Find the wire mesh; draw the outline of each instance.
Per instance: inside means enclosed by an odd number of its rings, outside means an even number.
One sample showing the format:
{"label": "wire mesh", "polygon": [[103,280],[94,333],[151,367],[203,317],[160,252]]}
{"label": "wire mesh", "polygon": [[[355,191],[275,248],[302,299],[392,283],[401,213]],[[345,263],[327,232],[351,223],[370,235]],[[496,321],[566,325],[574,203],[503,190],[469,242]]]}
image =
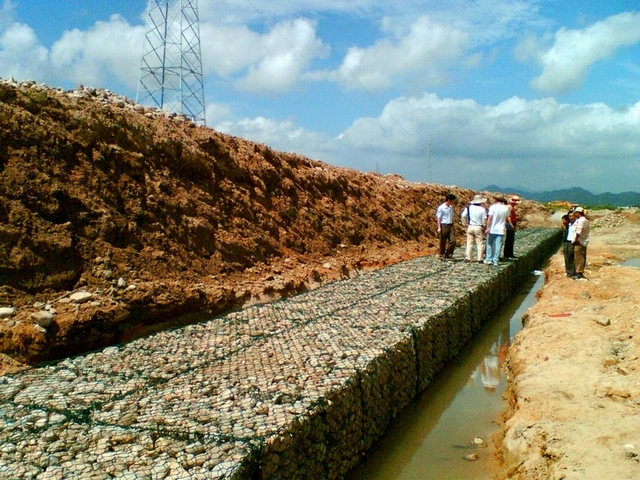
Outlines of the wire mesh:
{"label": "wire mesh", "polygon": [[515,245],[519,259],[498,268],[422,257],[269,304],[256,305],[209,321],[169,331],[0,378],[0,478],[49,479],[204,479],[270,478],[337,478],[349,471],[367,448],[381,435],[391,418],[421,390],[492,312],[477,305],[512,289],[561,238],[555,230],[531,230],[520,231]]}

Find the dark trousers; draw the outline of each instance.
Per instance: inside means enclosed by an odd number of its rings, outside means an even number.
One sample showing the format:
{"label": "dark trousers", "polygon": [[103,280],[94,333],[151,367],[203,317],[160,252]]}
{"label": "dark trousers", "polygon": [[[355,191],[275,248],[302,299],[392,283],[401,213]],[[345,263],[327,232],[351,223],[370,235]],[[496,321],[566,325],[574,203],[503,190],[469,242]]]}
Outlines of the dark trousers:
{"label": "dark trousers", "polygon": [[504,258],[513,258],[514,256],[515,230],[507,228],[506,230],[506,234],[504,242]]}
{"label": "dark trousers", "polygon": [[574,244],[568,241],[563,241],[563,251],[565,266],[565,270],[567,275],[572,276],[575,274],[574,253]]}
{"label": "dark trousers", "polygon": [[442,257],[442,255],[449,256],[453,255],[455,247],[455,230],[453,224],[441,224],[441,229],[439,241],[439,253]]}

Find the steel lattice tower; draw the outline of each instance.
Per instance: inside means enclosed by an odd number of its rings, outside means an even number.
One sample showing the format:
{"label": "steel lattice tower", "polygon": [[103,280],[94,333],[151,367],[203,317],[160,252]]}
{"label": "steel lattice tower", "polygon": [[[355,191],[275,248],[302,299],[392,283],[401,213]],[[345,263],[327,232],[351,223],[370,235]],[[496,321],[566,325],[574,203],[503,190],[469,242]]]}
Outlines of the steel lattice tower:
{"label": "steel lattice tower", "polygon": [[137,96],[137,103],[152,105],[168,111],[183,114],[198,124],[205,124],[205,110],[198,11],[197,0],[149,0],[147,21],[148,30],[145,37]]}

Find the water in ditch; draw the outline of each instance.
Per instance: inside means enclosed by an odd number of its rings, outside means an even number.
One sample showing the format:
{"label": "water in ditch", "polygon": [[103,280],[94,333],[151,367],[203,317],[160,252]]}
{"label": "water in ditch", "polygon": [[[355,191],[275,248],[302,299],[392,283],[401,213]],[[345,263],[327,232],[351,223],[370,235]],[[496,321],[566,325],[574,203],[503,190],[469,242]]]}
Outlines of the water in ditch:
{"label": "water in ditch", "polygon": [[[357,480],[482,480],[490,478],[489,460],[493,453],[489,439],[498,429],[496,422],[506,405],[502,397],[506,384],[506,372],[504,366],[506,350],[514,334],[521,329],[521,319],[525,311],[535,303],[535,293],[543,286],[544,276],[531,275],[509,302],[502,307],[494,318],[477,333],[463,353],[448,366],[423,393],[394,419],[382,438],[354,471],[349,474],[349,478]],[[474,441],[478,437],[484,440],[488,445],[478,447]],[[477,456],[477,460],[471,460],[464,457]]]}
{"label": "water in ditch", "polygon": [[621,266],[628,266],[638,268],[640,268],[640,258],[631,258],[621,263]]}

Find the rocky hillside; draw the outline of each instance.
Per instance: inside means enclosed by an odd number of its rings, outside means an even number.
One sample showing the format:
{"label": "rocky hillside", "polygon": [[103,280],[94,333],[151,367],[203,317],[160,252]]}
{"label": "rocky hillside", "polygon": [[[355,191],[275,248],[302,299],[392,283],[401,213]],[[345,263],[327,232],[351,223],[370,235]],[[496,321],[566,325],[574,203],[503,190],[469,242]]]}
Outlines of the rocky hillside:
{"label": "rocky hillside", "polygon": [[[10,369],[101,347],[174,325],[194,321],[246,304],[306,290],[324,282],[434,251],[434,211],[449,189],[465,200],[472,191],[406,182],[400,177],[364,173],[336,167],[196,126],[183,117],[148,109],[105,90],[82,88],[72,91],[55,90],[32,82],[0,81],[0,318],[1,368]],[[537,206],[526,203],[525,211]]]}

